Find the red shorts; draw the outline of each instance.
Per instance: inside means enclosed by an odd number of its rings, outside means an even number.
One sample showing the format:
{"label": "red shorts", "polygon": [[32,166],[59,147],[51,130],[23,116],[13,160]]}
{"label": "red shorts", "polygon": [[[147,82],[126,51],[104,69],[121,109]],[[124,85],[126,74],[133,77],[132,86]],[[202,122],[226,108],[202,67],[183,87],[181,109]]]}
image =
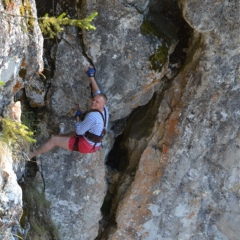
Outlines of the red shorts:
{"label": "red shorts", "polygon": [[[88,142],[83,136],[80,136],[79,139],[78,146],[79,152],[86,154],[87,153],[92,153],[97,151],[100,147],[101,146],[95,146],[95,147]],[[70,150],[74,150],[74,145],[76,138],[76,136],[74,136],[70,138],[69,143],[69,148]]]}

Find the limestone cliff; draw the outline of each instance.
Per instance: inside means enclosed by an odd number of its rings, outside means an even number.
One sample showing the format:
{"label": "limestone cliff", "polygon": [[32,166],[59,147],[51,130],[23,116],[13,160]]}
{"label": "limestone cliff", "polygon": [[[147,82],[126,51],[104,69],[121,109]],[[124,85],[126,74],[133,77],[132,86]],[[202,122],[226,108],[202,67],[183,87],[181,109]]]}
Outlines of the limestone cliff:
{"label": "limestone cliff", "polygon": [[[43,39],[37,21],[31,21],[27,18],[21,17],[26,14],[26,16],[36,17],[36,12],[35,1],[17,1],[0,1],[0,79],[1,83],[0,90],[0,111],[1,117],[8,117],[18,122],[21,117],[21,109],[20,102],[14,104],[14,99],[17,100],[24,90],[27,92],[31,89],[38,89],[40,92],[43,86],[39,76],[43,68],[42,54],[43,50]],[[28,228],[28,224],[26,224],[26,229],[21,228],[20,221],[23,212],[22,205],[22,190],[17,182],[17,178],[23,175],[27,149],[20,148],[16,149],[11,149],[6,145],[2,143],[2,127],[1,125],[0,144],[0,233],[0,239],[17,239],[16,235],[26,236]],[[39,94],[40,97],[36,98],[38,102],[42,102],[44,94]]]}
{"label": "limestone cliff", "polygon": [[[46,2],[45,7],[37,0],[39,15],[49,11],[56,14],[66,11],[70,17],[82,18],[95,11],[100,15],[93,21],[97,31],[83,31],[70,26],[53,41],[45,40],[45,51],[43,55],[42,37],[36,20],[31,32],[22,29],[28,27],[28,23],[10,14],[20,14],[19,7],[27,2],[0,2],[1,12],[1,45],[0,72],[2,80],[0,109],[2,114],[10,103],[17,99],[34,108],[39,120],[37,140],[39,146],[53,134],[57,134],[59,121],[66,123],[66,131],[73,130],[73,118],[75,103],[79,102],[82,110],[88,110],[91,93],[88,79],[83,72],[84,67],[93,62],[97,70],[96,78],[100,87],[109,97],[110,121],[108,133],[99,152],[87,155],[56,149],[37,157],[37,163],[28,163],[25,172],[12,163],[10,151],[1,156],[1,219],[0,230],[2,239],[14,239],[19,233],[25,239],[59,239],[64,240],[111,239],[115,240],[196,239],[238,239],[239,213],[239,145],[239,103],[240,99],[239,80],[240,40],[239,15],[240,7],[238,1],[174,1],[151,0],[147,1],[124,0],[104,1],[71,1],[67,3],[59,0],[52,3]],[[24,194],[23,205],[21,198],[21,191],[17,183],[14,171],[17,175]],[[36,17],[35,3],[31,0],[31,13]],[[24,209],[21,226],[19,221]],[[43,62],[44,58],[45,69],[43,73]]]}

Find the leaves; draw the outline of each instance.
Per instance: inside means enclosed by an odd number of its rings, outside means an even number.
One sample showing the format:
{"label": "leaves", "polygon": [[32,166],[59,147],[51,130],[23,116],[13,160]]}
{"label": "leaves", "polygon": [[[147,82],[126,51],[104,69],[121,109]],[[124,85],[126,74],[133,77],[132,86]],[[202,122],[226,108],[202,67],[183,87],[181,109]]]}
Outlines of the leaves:
{"label": "leaves", "polygon": [[79,28],[89,30],[96,30],[96,27],[92,25],[92,23],[93,19],[99,14],[96,12],[94,12],[94,13],[84,19],[78,20],[80,19],[69,19],[66,15],[66,13],[63,13],[57,17],[49,17],[49,15],[47,14],[42,18],[40,19],[39,24],[43,34],[46,35],[47,35],[51,38],[54,38],[56,35],[64,30],[63,26],[67,26],[67,25],[79,27]]}
{"label": "leaves", "polygon": [[21,145],[26,142],[33,143],[37,141],[31,137],[35,134],[31,131],[30,131],[28,127],[23,124],[19,122],[14,121],[8,118],[0,118],[0,122],[2,122],[2,129],[1,140],[9,145],[12,143],[17,143]]}
{"label": "leaves", "polygon": [[5,85],[5,82],[0,80],[0,87],[1,87]]}

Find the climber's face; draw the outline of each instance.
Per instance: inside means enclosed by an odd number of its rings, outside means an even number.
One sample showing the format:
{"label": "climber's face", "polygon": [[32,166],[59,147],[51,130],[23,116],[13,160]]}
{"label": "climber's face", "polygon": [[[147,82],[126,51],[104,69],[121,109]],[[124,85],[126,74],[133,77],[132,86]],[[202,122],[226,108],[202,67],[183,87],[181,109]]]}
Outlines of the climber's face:
{"label": "climber's face", "polygon": [[92,102],[91,109],[102,111],[103,111],[105,102],[103,97],[98,95],[96,96],[92,99]]}

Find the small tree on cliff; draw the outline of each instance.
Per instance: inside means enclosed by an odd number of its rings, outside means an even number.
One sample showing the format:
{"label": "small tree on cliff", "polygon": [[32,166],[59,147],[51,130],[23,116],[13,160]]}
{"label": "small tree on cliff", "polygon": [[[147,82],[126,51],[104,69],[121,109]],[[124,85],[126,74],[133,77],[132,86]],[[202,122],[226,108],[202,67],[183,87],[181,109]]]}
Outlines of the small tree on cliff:
{"label": "small tree on cliff", "polygon": [[93,20],[98,14],[99,13],[95,12],[83,19],[69,19],[66,15],[66,13],[62,13],[57,17],[53,16],[51,17],[47,14],[46,13],[44,17],[38,18],[33,17],[33,15],[31,7],[29,3],[26,4],[19,7],[20,15],[14,14],[12,14],[6,11],[0,11],[1,14],[3,14],[2,16],[20,17],[24,20],[27,27],[27,30],[30,31],[33,29],[35,21],[38,21],[40,27],[43,34],[43,35],[48,36],[53,39],[56,35],[64,30],[63,26],[75,26],[82,29],[90,30],[94,30],[97,28],[91,24]]}
{"label": "small tree on cliff", "polygon": [[54,38],[56,35],[56,34],[61,32],[64,30],[63,26],[69,25],[78,27],[82,29],[91,30],[95,30],[96,28],[91,23],[93,20],[98,14],[99,13],[95,12],[94,13],[84,19],[81,20],[77,19],[68,19],[70,18],[66,17],[66,13],[63,13],[57,17],[49,17],[47,13],[43,18],[40,18],[39,20],[39,24],[43,34],[45,35],[49,35],[50,38]]}

